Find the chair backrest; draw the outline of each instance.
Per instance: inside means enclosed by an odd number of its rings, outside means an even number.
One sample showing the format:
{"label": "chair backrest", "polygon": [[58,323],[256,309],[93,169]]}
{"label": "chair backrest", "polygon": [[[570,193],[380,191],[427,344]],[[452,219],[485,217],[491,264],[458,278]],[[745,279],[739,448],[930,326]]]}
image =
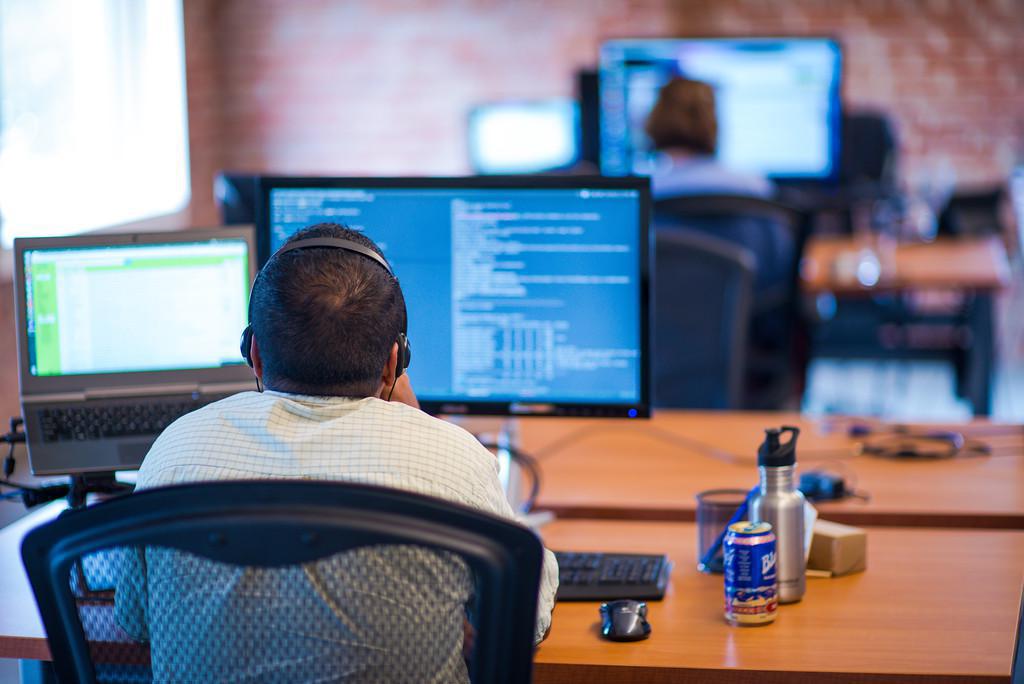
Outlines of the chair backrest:
{"label": "chair backrest", "polygon": [[727,409],[741,407],[747,331],[755,265],[754,256],[747,250],[702,234],[684,231],[660,230],[655,232],[653,371],[654,406],[658,407]]}
{"label": "chair backrest", "polygon": [[750,250],[756,259],[755,302],[765,300],[793,303],[798,284],[799,260],[806,240],[808,222],[800,211],[781,202],[752,196],[728,195],[689,195],[659,199],[654,202],[652,216],[655,229],[681,229],[700,232]]}
{"label": "chair backrest", "polygon": [[893,188],[896,176],[896,156],[898,147],[895,133],[889,118],[884,113],[868,111],[843,112],[841,126],[839,182],[843,187],[868,186],[884,189]]}
{"label": "chair backrest", "polygon": [[939,235],[972,236],[1006,235],[1006,231],[1001,214],[1001,205],[1006,199],[1006,190],[1001,186],[970,192],[961,192],[951,196],[941,211],[938,220],[938,231]]}
{"label": "chair backrest", "polygon": [[687,230],[696,231],[747,249],[753,254],[756,264],[748,342],[748,363],[745,384],[744,408],[782,409],[793,400],[795,391],[801,386],[806,360],[803,350],[807,333],[801,313],[799,266],[811,225],[809,214],[781,202],[756,197],[727,195],[694,195],[660,199],[653,204],[652,223],[656,230]]}
{"label": "chair backrest", "polygon": [[69,513],[31,532],[23,541],[22,557],[37,600],[59,681],[379,681],[412,680],[518,682],[530,680],[542,547],[535,535],[524,527],[466,507],[402,491],[344,483],[264,480],[195,484],[149,490]]}
{"label": "chair backrest", "polygon": [[1022,591],[1021,606],[1018,615],[1017,631],[1011,668],[1011,684],[1024,684],[1024,591]]}

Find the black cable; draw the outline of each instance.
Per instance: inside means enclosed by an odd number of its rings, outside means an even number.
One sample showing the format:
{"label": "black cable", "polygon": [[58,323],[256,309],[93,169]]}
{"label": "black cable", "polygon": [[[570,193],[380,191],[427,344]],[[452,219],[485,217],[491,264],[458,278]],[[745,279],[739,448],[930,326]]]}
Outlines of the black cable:
{"label": "black cable", "polygon": [[529,475],[531,483],[529,495],[522,505],[521,513],[529,513],[533,508],[539,495],[541,483],[541,473],[537,459],[514,447],[491,442],[480,442],[486,449],[498,451],[503,450],[507,452],[513,460],[521,466]]}
{"label": "black cable", "polygon": [[10,419],[8,432],[0,436],[0,441],[8,444],[9,448],[3,464],[4,477],[0,481],[0,486],[10,488],[15,491],[0,494],[0,501],[12,500],[20,498],[23,504],[29,508],[64,497],[70,492],[70,486],[66,484],[35,486],[9,480],[15,470],[15,448],[17,444],[26,442],[26,436],[24,431],[20,429],[24,423],[21,417],[15,416]]}

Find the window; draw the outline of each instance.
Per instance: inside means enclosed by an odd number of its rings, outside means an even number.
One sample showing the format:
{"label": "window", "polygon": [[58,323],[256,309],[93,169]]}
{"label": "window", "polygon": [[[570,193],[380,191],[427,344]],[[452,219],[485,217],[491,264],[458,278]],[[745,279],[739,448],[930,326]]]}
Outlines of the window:
{"label": "window", "polygon": [[10,246],[14,237],[68,234],[179,211],[188,203],[189,189],[182,8],[180,0],[0,0],[0,237],[5,248]]}

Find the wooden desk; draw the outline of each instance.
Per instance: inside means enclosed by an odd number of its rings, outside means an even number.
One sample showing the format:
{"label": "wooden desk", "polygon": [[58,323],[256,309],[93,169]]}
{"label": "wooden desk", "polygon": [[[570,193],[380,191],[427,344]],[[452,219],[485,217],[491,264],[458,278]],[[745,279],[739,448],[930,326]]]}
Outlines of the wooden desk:
{"label": "wooden desk", "polygon": [[[558,604],[551,634],[537,653],[536,682],[726,682],[819,682],[826,672],[836,681],[881,682],[925,681],[922,677],[946,676],[929,682],[998,682],[1007,680],[1024,564],[1024,532],[870,529],[868,571],[838,580],[810,580],[806,599],[799,605],[784,607],[776,625],[745,630],[728,626],[721,620],[722,577],[702,575],[695,570],[695,527],[689,524],[674,523],[570,520],[553,523],[542,530],[547,544],[554,548],[668,553],[675,564],[666,601],[651,603],[652,638],[640,644],[610,644],[597,638],[597,606],[593,603]],[[48,647],[18,551],[20,541],[29,528],[55,517],[62,505],[53,504],[0,531],[0,657],[48,660]],[[872,674],[844,677],[858,671]]]}
{"label": "wooden desk", "polygon": [[833,266],[842,254],[857,251],[860,246],[852,237],[825,237],[813,237],[808,241],[801,269],[803,289],[808,293],[831,292],[838,294],[851,294],[913,289],[949,289],[979,291],[998,291],[1008,286],[1011,275],[1006,249],[999,237],[971,238],[943,238],[930,243],[896,244],[892,246],[892,262],[888,272],[884,267],[879,283],[869,289],[855,282],[837,279]]}
{"label": "wooden desk", "polygon": [[1024,427],[974,423],[967,431],[993,446],[993,455],[935,461],[895,460],[853,455],[854,440],[845,434],[850,420],[814,421],[794,414],[665,411],[648,421],[564,419],[521,420],[520,437],[523,449],[537,458],[543,477],[537,508],[553,510],[562,517],[575,517],[693,521],[696,493],[713,488],[749,488],[757,484],[756,451],[765,427],[794,424],[802,428],[798,449],[799,472],[822,467],[856,481],[856,489],[870,494],[870,501],[853,499],[817,505],[824,518],[858,525],[971,527],[1024,529]]}
{"label": "wooden desk", "polygon": [[29,660],[49,660],[50,656],[45,634],[32,591],[22,563],[20,547],[22,538],[33,528],[55,518],[65,507],[63,502],[55,502],[34,511],[0,530],[0,602],[4,606],[0,613],[0,658],[11,658]]}
{"label": "wooden desk", "polygon": [[535,680],[538,684],[597,683],[656,684],[663,682],[816,684],[823,681],[898,684],[902,682],[1009,682],[1024,563],[1024,532],[947,530],[870,529],[867,572],[836,579],[809,580],[805,600],[782,608],[775,624],[753,628],[733,628],[722,620],[723,577],[698,573],[695,568],[695,529],[692,524],[595,521],[558,521],[542,530],[546,545],[558,549],[668,553],[675,564],[666,600],[648,603],[652,637],[638,643],[610,643],[599,639],[597,603],[559,603],[555,609],[551,633],[536,655]]}

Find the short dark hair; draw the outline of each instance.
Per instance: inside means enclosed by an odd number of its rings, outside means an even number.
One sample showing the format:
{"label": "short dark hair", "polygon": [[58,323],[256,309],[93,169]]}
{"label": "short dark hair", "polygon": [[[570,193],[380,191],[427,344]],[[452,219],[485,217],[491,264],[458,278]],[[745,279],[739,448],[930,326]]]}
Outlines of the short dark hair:
{"label": "short dark hair", "polygon": [[717,121],[714,89],[707,83],[675,76],[660,90],[658,98],[645,123],[645,129],[655,149],[662,150],[677,148],[714,156],[717,149]]}
{"label": "short dark hair", "polygon": [[[272,257],[265,266],[252,293],[252,325],[262,361],[264,381],[269,388],[295,393],[323,396],[370,396],[375,393],[393,345],[406,327],[404,298],[397,280],[380,265],[364,255],[342,249],[312,246]],[[323,223],[303,229],[292,236],[286,244],[313,237],[330,237],[353,241],[382,254],[381,250],[365,235],[337,224]]]}

